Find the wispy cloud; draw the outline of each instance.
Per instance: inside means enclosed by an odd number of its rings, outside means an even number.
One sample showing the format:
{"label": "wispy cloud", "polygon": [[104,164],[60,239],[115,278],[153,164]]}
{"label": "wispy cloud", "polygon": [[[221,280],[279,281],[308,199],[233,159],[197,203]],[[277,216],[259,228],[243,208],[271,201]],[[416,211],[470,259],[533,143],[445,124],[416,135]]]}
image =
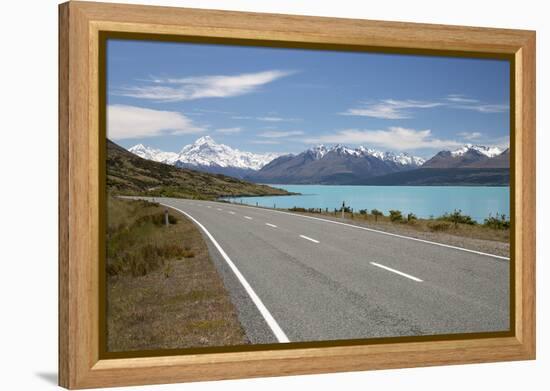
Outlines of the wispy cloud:
{"label": "wispy cloud", "polygon": [[235,115],[237,116],[233,116],[230,118],[237,120],[253,120],[269,122],[291,122],[300,121],[300,119],[296,118],[289,118],[274,116],[249,116]]}
{"label": "wispy cloud", "polygon": [[488,103],[460,94],[450,94],[444,99],[450,103],[446,104],[451,108],[458,109],[462,109],[476,111],[482,113],[500,113],[505,112],[509,110],[509,104],[492,104]]}
{"label": "wispy cloud", "polygon": [[391,150],[439,149],[444,149],[458,147],[464,144],[454,140],[446,140],[437,138],[432,135],[432,131],[428,129],[424,130],[418,130],[399,127],[390,127],[384,130],[372,130],[350,129],[342,130],[332,134],[309,138],[304,138],[303,142],[312,144],[325,143],[358,144],[365,144],[372,145]]}
{"label": "wispy cloud", "polygon": [[493,104],[481,102],[480,100],[471,98],[460,94],[451,94],[440,100],[428,101],[410,100],[412,99],[404,100],[386,99],[374,102],[366,102],[354,108],[351,108],[339,114],[353,116],[362,116],[383,119],[406,119],[413,118],[413,111],[417,109],[428,109],[438,107],[444,107],[454,109],[460,109],[476,111],[482,113],[501,113],[509,110],[509,104]]}
{"label": "wispy cloud", "polygon": [[402,119],[411,118],[411,114],[407,109],[422,109],[431,108],[444,105],[440,102],[432,102],[413,100],[402,100],[386,99],[379,102],[369,103],[365,103],[357,108],[352,108],[340,114],[344,115],[363,116],[384,119]]}
{"label": "wispy cloud", "polygon": [[252,144],[267,145],[273,145],[280,144],[280,142],[275,140],[254,140],[250,141]]}
{"label": "wispy cloud", "polygon": [[459,136],[466,140],[472,141],[481,139],[483,136],[483,134],[479,132],[462,132],[458,133],[458,137]]}
{"label": "wispy cloud", "polygon": [[303,135],[305,133],[302,131],[296,130],[298,131],[267,131],[260,134],[259,135],[260,137],[269,138],[283,138],[287,137]]}
{"label": "wispy cloud", "polygon": [[234,134],[242,132],[242,128],[240,127],[234,127],[230,128],[224,128],[216,129],[217,134],[218,133],[225,134]]}
{"label": "wispy cloud", "polygon": [[170,102],[192,100],[206,98],[222,98],[238,96],[250,93],[256,91],[259,87],[295,73],[294,71],[274,70],[262,71],[264,72],[248,73],[236,75],[213,75],[178,78],[151,78],[147,84],[138,86],[124,87],[113,91],[114,95],[150,100],[157,101]]}
{"label": "wispy cloud", "polygon": [[204,131],[205,129],[193,123],[193,121],[179,112],[158,110],[126,105],[109,105],[107,108],[107,134],[110,139],[117,140],[132,138],[137,138],[150,137],[168,134],[181,134],[198,133]]}
{"label": "wispy cloud", "polygon": [[501,113],[505,112],[509,110],[509,104],[485,104],[479,103],[477,104],[466,104],[454,105],[451,107],[458,109],[473,110],[482,113]]}
{"label": "wispy cloud", "polygon": [[468,98],[462,94],[450,94],[444,99],[450,102],[459,103],[476,103],[480,101],[476,99]]}

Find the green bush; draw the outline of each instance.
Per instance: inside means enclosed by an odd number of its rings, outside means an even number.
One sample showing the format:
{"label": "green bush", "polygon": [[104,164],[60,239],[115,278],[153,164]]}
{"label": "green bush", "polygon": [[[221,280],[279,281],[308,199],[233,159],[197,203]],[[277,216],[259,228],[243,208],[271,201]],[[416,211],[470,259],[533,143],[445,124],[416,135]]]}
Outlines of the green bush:
{"label": "green bush", "polygon": [[359,212],[361,215],[367,215],[368,213],[367,209],[360,209]]}
{"label": "green bush", "polygon": [[509,229],[510,227],[510,220],[507,219],[505,214],[503,214],[499,215],[498,212],[495,217],[490,216],[484,220],[484,226],[495,229]]}
{"label": "green bush", "polygon": [[416,221],[417,220],[417,216],[416,215],[412,213],[408,213],[407,217],[407,221],[408,223],[412,223]]}
{"label": "green bush", "polygon": [[450,213],[445,213],[445,214],[437,218],[437,220],[442,221],[450,222],[453,223],[455,228],[457,228],[458,224],[464,224],[473,225],[477,224],[475,220],[473,220],[470,216],[466,215],[463,215],[461,210],[460,209],[458,210],[454,210],[454,212],[449,214]]}
{"label": "green bush", "polygon": [[377,209],[374,209],[370,211],[370,214],[374,216],[374,221],[378,221],[378,216],[384,216],[384,213],[383,213]]}
{"label": "green bush", "polygon": [[401,211],[397,210],[390,210],[389,212],[390,216],[390,220],[393,222],[399,222],[403,220],[403,217]]}

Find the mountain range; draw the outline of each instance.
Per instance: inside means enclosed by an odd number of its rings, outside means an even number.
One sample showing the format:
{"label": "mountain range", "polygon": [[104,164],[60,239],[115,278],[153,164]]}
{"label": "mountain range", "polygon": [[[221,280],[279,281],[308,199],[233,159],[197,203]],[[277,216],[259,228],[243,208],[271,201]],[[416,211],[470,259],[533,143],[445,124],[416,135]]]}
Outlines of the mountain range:
{"label": "mountain range", "polygon": [[179,153],[163,151],[145,146],[141,144],[131,147],[129,151],[145,159],[185,168],[206,172],[222,174],[259,183],[288,184],[318,184],[351,185],[381,184],[388,185],[507,185],[509,181],[509,149],[503,150],[499,148],[468,144],[453,151],[440,151],[428,160],[405,153],[383,152],[361,146],[354,149],[343,145],[326,146],[320,145],[306,150],[298,154],[259,154],[245,152],[215,142],[209,135],[198,139],[193,143],[183,147]]}
{"label": "mountain range", "polygon": [[257,154],[249,152],[245,152],[235,149],[223,144],[218,144],[209,136],[205,136],[198,139],[192,144],[184,146],[179,153],[171,152],[166,152],[139,144],[128,149],[129,151],[142,158],[176,166],[182,168],[190,168],[205,172],[221,174],[242,178],[260,169],[279,155],[275,154]]}
{"label": "mountain range", "polygon": [[397,154],[390,152],[382,152],[360,146],[354,149],[341,145],[328,147],[322,145],[307,150],[297,155],[283,155],[274,160],[246,178],[256,182],[266,183],[319,184],[360,184],[368,178],[396,172],[411,170],[419,167],[424,163],[424,159],[403,153]]}

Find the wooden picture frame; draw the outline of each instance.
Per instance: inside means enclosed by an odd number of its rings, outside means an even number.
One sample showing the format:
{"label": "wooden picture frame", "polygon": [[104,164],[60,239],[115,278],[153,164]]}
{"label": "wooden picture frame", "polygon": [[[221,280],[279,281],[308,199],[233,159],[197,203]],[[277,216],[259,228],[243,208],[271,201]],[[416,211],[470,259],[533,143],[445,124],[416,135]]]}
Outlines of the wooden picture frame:
{"label": "wooden picture frame", "polygon": [[[531,31],[266,14],[70,1],[59,6],[59,385],[70,389],[302,374],[535,359],[535,32]],[[513,64],[511,119],[511,144],[514,149],[512,165],[513,223],[511,254],[514,263],[512,273],[513,331],[505,336],[352,344],[342,346],[314,347],[131,358],[102,358],[99,351],[100,329],[100,274],[99,265],[101,213],[100,177],[105,163],[101,161],[100,116],[105,108],[100,106],[100,36],[103,32],[158,35],[171,40],[187,37],[208,41],[241,43],[252,42],[266,46],[368,50],[401,53],[448,54],[478,57],[505,56]]]}

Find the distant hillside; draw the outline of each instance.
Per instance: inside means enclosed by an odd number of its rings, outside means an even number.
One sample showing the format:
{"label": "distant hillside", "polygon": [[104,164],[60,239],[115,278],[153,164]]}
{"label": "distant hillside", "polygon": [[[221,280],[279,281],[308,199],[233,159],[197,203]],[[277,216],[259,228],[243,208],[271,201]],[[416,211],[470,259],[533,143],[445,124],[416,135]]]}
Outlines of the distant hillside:
{"label": "distant hillside", "polygon": [[413,170],[389,174],[372,178],[363,183],[364,185],[409,186],[508,186],[510,181],[509,168],[420,168]]}
{"label": "distant hillside", "polygon": [[205,173],[183,168],[179,168],[169,165],[140,158],[107,139],[107,190],[113,194],[130,195],[166,196],[186,198],[216,198],[222,196],[249,196],[272,195],[282,195],[291,194],[283,190],[263,185],[255,184],[223,175]]}

